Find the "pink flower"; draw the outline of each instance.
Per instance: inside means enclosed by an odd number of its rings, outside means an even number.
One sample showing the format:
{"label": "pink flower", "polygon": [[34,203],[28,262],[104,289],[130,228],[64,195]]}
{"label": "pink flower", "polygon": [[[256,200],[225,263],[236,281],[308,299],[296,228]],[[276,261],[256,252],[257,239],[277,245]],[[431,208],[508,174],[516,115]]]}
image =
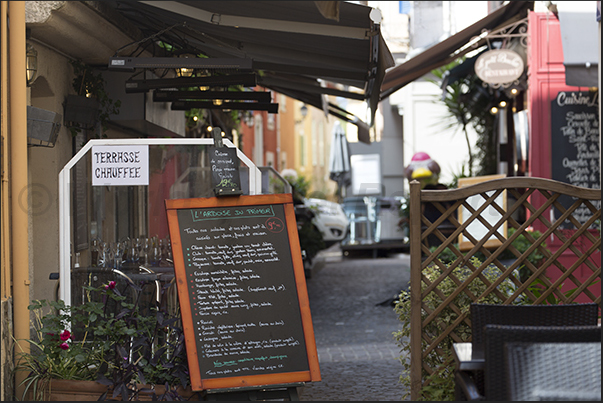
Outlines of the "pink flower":
{"label": "pink flower", "polygon": [[65,343],[61,343],[60,346],[60,348],[63,350],[67,350],[69,348],[69,344],[64,342]]}
{"label": "pink flower", "polygon": [[66,341],[71,337],[71,333],[67,330],[63,330],[60,334],[60,338],[62,341]]}
{"label": "pink flower", "polygon": [[105,285],[105,289],[109,290],[110,288],[111,290],[115,288],[116,284],[116,282],[115,281],[111,281],[107,284],[109,285]]}

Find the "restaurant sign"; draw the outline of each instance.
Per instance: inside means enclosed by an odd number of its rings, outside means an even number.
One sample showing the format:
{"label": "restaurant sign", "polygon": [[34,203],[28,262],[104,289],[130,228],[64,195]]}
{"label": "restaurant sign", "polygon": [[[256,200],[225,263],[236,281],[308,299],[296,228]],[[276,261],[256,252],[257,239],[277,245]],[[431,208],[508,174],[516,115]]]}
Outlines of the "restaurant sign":
{"label": "restaurant sign", "polygon": [[135,186],[140,185],[144,186],[149,184],[149,149],[148,145],[111,145],[107,146],[92,146],[92,186]]}
{"label": "restaurant sign", "polygon": [[475,74],[483,81],[490,84],[503,84],[510,83],[518,79],[522,74],[524,70],[524,63],[520,55],[511,50],[505,49],[494,49],[486,52],[479,56],[475,63]]}

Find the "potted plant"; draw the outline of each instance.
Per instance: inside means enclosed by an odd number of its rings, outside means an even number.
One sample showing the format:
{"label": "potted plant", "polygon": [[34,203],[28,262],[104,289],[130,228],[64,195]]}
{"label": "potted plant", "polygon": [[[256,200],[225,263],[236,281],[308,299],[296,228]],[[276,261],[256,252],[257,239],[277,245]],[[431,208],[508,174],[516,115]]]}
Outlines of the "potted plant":
{"label": "potted plant", "polygon": [[82,130],[92,129],[97,123],[100,123],[103,135],[108,128],[108,124],[110,116],[119,114],[119,110],[121,105],[121,101],[111,99],[105,88],[105,81],[100,73],[95,73],[91,67],[79,60],[75,60],[70,62],[74,70],[75,76],[71,85],[76,93],[66,96],[64,108],[64,119],[71,132],[74,137]]}
{"label": "potted plant", "polygon": [[[193,394],[190,390],[184,338],[178,310],[168,305],[168,294],[171,284],[162,287],[160,301],[148,306],[141,301],[142,287],[128,281],[124,286],[111,281],[98,288],[85,286],[86,300],[83,304],[66,306],[63,301],[35,301],[28,307],[34,314],[34,325],[38,335],[31,342],[31,351],[20,355],[17,371],[26,371],[27,375],[22,384],[25,390],[23,398],[29,400],[174,400],[189,399]],[[66,385],[69,393],[60,390]]]}

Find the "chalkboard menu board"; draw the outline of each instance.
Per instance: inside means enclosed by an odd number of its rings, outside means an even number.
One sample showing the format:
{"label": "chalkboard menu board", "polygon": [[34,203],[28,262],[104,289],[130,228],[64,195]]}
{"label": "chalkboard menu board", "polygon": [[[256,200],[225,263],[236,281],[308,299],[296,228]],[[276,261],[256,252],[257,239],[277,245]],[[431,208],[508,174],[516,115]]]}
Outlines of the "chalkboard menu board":
{"label": "chalkboard menu board", "polygon": [[320,374],[299,243],[291,194],[165,200],[166,204],[182,320],[184,327],[192,390],[202,390],[283,384],[297,382],[320,381]]}
{"label": "chalkboard menu board", "polygon": [[[598,102],[598,92],[575,92],[563,91],[558,93],[551,105],[551,137],[552,179],[585,188],[600,189],[600,174],[599,170],[600,162]],[[583,225],[593,214],[583,205],[573,213],[574,218]],[[572,197],[563,195],[559,199],[560,204],[567,208],[573,203]],[[575,228],[567,221],[562,227],[567,228]],[[560,216],[561,212],[555,209],[554,213],[556,218]]]}
{"label": "chalkboard menu board", "polygon": [[212,184],[214,187],[214,192],[216,196],[229,195],[238,195],[242,194],[240,180],[239,169],[238,164],[239,160],[237,156],[235,148],[221,147],[210,147],[209,152],[211,171]]}

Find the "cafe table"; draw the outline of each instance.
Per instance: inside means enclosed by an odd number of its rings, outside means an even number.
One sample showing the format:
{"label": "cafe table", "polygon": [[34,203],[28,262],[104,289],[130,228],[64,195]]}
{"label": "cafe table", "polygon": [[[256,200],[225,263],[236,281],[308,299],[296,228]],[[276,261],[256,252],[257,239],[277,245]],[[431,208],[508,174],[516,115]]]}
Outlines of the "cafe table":
{"label": "cafe table", "polygon": [[[474,348],[473,342],[460,342],[458,343],[453,343],[453,355],[455,362],[455,400],[482,400],[480,391],[474,387],[478,386],[474,384],[474,381],[469,381],[470,373],[478,377],[483,383],[483,372],[485,365],[484,348]],[[469,388],[470,385],[476,386]],[[464,389],[461,385],[465,385]]]}
{"label": "cafe table", "polygon": [[462,371],[467,371],[484,370],[485,364],[484,349],[480,348],[473,348],[473,343],[469,342],[461,342],[457,343],[453,343],[453,354],[456,365],[456,369]]}

